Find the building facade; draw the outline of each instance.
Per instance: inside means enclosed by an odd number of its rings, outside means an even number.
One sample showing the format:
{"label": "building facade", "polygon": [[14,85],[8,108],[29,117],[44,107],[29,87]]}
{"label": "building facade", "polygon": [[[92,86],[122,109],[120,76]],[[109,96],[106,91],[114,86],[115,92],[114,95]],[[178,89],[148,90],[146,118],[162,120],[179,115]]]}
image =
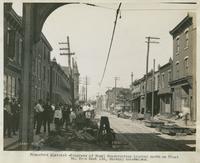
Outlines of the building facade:
{"label": "building facade", "polygon": [[[23,51],[23,41],[22,22],[22,18],[16,14],[11,5],[5,5],[4,26],[4,43],[5,41],[4,48],[4,97],[17,98],[21,99],[22,88],[23,82],[23,64],[24,60]],[[32,73],[31,77],[32,83],[32,102],[33,104],[41,99],[45,102],[50,96],[50,53],[52,49],[51,45],[43,34],[41,34],[41,38],[34,46],[32,52],[33,58],[32,65]]]}
{"label": "building facade", "polygon": [[[147,112],[152,112],[152,103],[154,104],[153,109],[154,115],[158,113],[159,111],[159,99],[158,92],[159,86],[158,88],[159,75],[159,71],[154,72],[154,79],[153,77],[153,73],[152,71],[148,73],[147,84]],[[145,81],[146,78],[145,75],[143,77],[133,82],[131,88],[133,108],[133,111],[136,112],[144,114],[145,110],[145,89],[146,86]]]}
{"label": "building facade", "polygon": [[132,102],[133,112],[138,112],[139,114],[140,110],[140,104],[141,98],[140,100],[141,96],[141,79],[137,80],[136,80],[132,83],[131,88],[132,98]]}
{"label": "building facade", "polygon": [[196,120],[196,20],[195,16],[191,13],[189,13],[175,28],[170,31],[171,36],[172,34],[173,40],[173,77],[171,82],[170,83],[171,89],[172,87],[173,97],[173,110],[181,112],[183,107],[189,107],[190,109],[190,119],[192,120]]}
{"label": "building facade", "polygon": [[65,73],[59,64],[57,63],[55,57],[51,63],[50,72],[50,79],[51,77],[50,84],[50,99],[51,103],[55,105],[59,105],[60,103],[65,104],[71,105],[72,104],[71,93],[70,95],[71,89],[70,84],[70,80],[69,76]]}
{"label": "building facade", "polygon": [[130,103],[131,97],[131,90],[127,88],[122,88],[116,87],[118,88],[113,88],[106,91],[106,97],[105,95],[106,99],[105,106],[107,109],[108,110],[121,110],[119,109],[130,110],[131,108],[131,101]]}
{"label": "building facade", "polygon": [[21,99],[21,86],[22,80],[23,66],[23,62],[22,49],[23,43],[22,24],[21,19],[12,8],[11,5],[5,5],[4,8],[4,59],[4,97],[15,98]]}
{"label": "building facade", "polygon": [[44,103],[45,101],[46,103],[47,99],[50,99],[50,62],[50,53],[52,50],[52,48],[50,44],[44,35],[42,33],[40,41],[37,42],[34,47],[33,52],[34,57],[33,58],[33,70],[32,68],[33,73],[32,77],[34,82],[33,90],[34,98],[35,99],[34,102],[36,102],[40,99],[42,99]]}
{"label": "building facade", "polygon": [[169,62],[162,66],[159,66],[159,78],[160,76],[159,85],[159,93],[158,91],[160,106],[160,111],[158,111],[162,114],[163,113],[172,113],[172,95],[171,88],[169,84],[172,80],[172,66],[173,62],[171,58],[170,57]]}
{"label": "building facade", "polygon": [[74,99],[76,104],[80,103],[79,102],[79,78],[80,74],[78,68],[77,62],[73,59],[72,61],[72,65],[73,77],[74,93]]}

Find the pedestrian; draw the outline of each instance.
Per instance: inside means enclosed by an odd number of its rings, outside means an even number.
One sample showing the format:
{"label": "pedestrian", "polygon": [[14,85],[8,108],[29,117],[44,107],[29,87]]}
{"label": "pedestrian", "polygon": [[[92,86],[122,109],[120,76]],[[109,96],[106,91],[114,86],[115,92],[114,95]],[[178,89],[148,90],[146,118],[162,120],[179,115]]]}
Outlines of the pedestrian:
{"label": "pedestrian", "polygon": [[55,106],[53,103],[51,106],[52,111],[51,114],[51,124],[53,122],[54,118]]}
{"label": "pedestrian", "polygon": [[16,119],[15,130],[18,131],[19,131],[20,115],[21,109],[20,101],[18,100],[20,99],[16,100],[16,110],[17,108],[16,113]]}
{"label": "pedestrian", "polygon": [[55,111],[54,114],[54,118],[55,128],[58,132],[60,130],[62,117],[62,111],[60,106],[57,106]]}
{"label": "pedestrian", "polygon": [[18,107],[17,109],[18,105],[17,107],[17,102],[15,98],[12,98],[11,105],[11,110],[12,114],[11,119],[12,129],[13,135],[16,135],[16,129],[17,119],[17,115]]}
{"label": "pedestrian", "polygon": [[37,102],[35,102],[34,107],[34,129],[36,129],[36,127],[38,119],[38,112],[36,110]]}
{"label": "pedestrian", "polygon": [[51,121],[52,109],[50,104],[50,100],[48,98],[47,101],[45,105],[44,106],[43,116],[43,120],[44,132],[46,132],[46,125],[48,128],[48,133],[50,133],[50,125]]}
{"label": "pedestrian", "polygon": [[64,106],[63,115],[63,126],[65,123],[65,129],[67,129],[69,124],[70,124],[70,107],[66,105]]}
{"label": "pedestrian", "polygon": [[12,116],[11,105],[9,101],[9,99],[7,96],[4,100],[4,120],[5,118],[4,125],[5,123],[4,130],[4,136],[6,136],[6,132],[7,132],[7,136],[10,138],[12,138],[11,134],[12,124]]}
{"label": "pedestrian", "polygon": [[73,128],[75,124],[76,115],[75,112],[71,109],[70,118],[70,123]]}
{"label": "pedestrian", "polygon": [[44,108],[42,106],[42,101],[40,98],[36,106],[35,107],[37,114],[37,122],[36,135],[40,134],[42,132],[40,132],[43,119],[43,114]]}

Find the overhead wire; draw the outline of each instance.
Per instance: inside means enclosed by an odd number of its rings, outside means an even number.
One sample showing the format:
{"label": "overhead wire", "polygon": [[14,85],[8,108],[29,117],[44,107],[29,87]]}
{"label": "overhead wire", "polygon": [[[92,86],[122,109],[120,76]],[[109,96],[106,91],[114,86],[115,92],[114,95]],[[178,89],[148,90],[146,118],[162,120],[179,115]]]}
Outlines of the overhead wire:
{"label": "overhead wire", "polygon": [[[107,56],[105,65],[101,80],[99,84],[100,87],[102,83],[104,78],[108,62],[112,46],[115,32],[117,22],[118,18],[118,14],[120,13],[120,19],[121,17],[121,11],[138,11],[153,10],[189,10],[191,9],[187,9],[183,8],[185,9],[178,8],[180,9],[176,8],[177,9],[169,8],[170,9],[165,8],[161,9],[147,8],[140,8],[136,9],[138,8],[133,9],[129,8],[130,9],[120,9],[121,5],[121,4],[120,2],[119,7],[118,6],[117,12],[116,9],[112,8],[99,5],[88,3],[83,3],[83,4],[94,7],[102,8],[112,10],[116,11],[116,17],[115,19],[112,35],[110,44]],[[175,3],[168,2],[166,3],[162,3],[165,4],[170,4],[170,3],[174,5],[175,4],[182,4],[186,5],[186,4],[190,5],[194,5],[198,3],[194,2],[196,3],[179,3],[173,2]]]}
{"label": "overhead wire", "polygon": [[101,80],[99,85],[101,86],[102,83],[104,78],[107,66],[110,54],[111,50],[114,37],[116,26],[118,18],[119,10],[120,12],[121,3],[120,3],[118,8],[116,12],[116,16],[114,24],[114,26],[113,30],[110,44],[107,56],[105,65]]}

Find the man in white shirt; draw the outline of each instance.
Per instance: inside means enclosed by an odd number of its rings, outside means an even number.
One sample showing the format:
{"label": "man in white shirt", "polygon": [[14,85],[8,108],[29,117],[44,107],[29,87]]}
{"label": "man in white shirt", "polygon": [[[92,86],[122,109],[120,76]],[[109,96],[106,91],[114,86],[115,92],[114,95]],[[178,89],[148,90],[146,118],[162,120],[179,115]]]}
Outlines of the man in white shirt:
{"label": "man in white shirt", "polygon": [[34,109],[35,109],[35,110],[37,114],[37,122],[36,135],[39,134],[40,134],[41,127],[43,119],[43,114],[42,114],[44,110],[44,108],[42,106],[42,101],[40,98],[37,104]]}
{"label": "man in white shirt", "polygon": [[57,131],[60,130],[61,124],[62,115],[62,111],[60,106],[56,107],[56,109],[54,113],[54,118],[55,128]]}

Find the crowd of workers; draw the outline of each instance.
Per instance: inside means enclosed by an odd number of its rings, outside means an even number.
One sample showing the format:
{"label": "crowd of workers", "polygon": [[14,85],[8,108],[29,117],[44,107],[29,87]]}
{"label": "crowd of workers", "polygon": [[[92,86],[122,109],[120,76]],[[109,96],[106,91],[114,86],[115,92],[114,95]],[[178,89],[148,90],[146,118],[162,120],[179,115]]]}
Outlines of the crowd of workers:
{"label": "crowd of workers", "polygon": [[[44,132],[49,132],[54,129],[59,130],[63,128],[68,129],[69,127],[74,125],[75,123],[81,126],[82,124],[81,120],[83,119],[88,120],[95,117],[94,116],[95,114],[93,106],[89,104],[80,105],[76,105],[76,107],[72,109],[72,105],[62,104],[54,105],[50,103],[50,101],[48,98],[45,102],[40,99],[35,103],[34,108],[34,123],[33,123],[36,135],[41,133],[42,127]],[[9,138],[16,134],[16,133],[19,129],[20,114],[21,106],[19,101],[15,98],[9,99],[7,96],[4,100],[4,137],[9,137]],[[53,122],[55,124],[53,129],[52,126],[51,128]]]}
{"label": "crowd of workers", "polygon": [[15,135],[16,135],[16,133],[19,129],[20,112],[20,107],[21,109],[20,102],[20,101],[15,98],[11,98],[11,99],[7,97],[5,98],[4,99],[4,137],[8,137],[10,138]]}
{"label": "crowd of workers", "polygon": [[78,105],[74,108],[73,109],[71,105],[64,104],[54,105],[52,103],[51,105],[49,100],[46,101],[46,103],[43,103],[42,100],[39,100],[38,103],[35,104],[34,111],[35,111],[34,116],[34,127],[36,130],[36,134],[40,134],[41,132],[41,128],[43,125],[43,131],[46,132],[46,127],[48,130],[48,134],[51,130],[51,126],[50,124],[54,122],[55,126],[55,130],[57,130],[57,131],[63,128],[67,130],[70,126],[74,126],[76,122],[76,124],[81,124],[79,123],[81,119],[85,118],[87,120],[93,118],[94,118],[94,108],[89,104],[87,104],[83,106]]}

